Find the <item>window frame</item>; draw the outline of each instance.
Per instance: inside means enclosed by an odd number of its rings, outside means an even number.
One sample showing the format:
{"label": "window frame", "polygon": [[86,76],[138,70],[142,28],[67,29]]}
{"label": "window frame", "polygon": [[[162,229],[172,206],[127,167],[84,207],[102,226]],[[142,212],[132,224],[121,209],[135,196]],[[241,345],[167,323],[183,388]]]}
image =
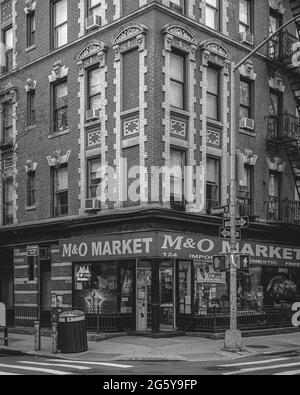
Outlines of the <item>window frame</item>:
{"label": "window frame", "polygon": [[27,207],[31,207],[35,205],[36,203],[36,190],[35,186],[36,182],[36,173],[33,171],[27,173]]}
{"label": "window frame", "polygon": [[[68,164],[65,164],[52,168],[52,174],[53,194],[52,198],[53,202],[53,217],[59,217],[68,215],[69,211],[69,169]],[[63,168],[67,169],[68,175],[68,188],[63,190],[58,190],[58,171],[65,169]],[[63,207],[64,206],[58,204],[59,201],[58,196],[65,194],[66,194],[67,198],[67,205],[65,205],[66,209],[66,212],[61,212],[61,207]]]}
{"label": "window frame", "polygon": [[[68,99],[69,93],[68,80],[69,79],[65,78],[52,83],[52,90],[51,88],[52,94],[51,102],[52,108],[51,110],[52,116],[51,115],[52,120],[52,127],[51,129],[53,134],[56,134],[62,132],[67,131],[69,127],[69,104]],[[67,87],[67,96],[66,94],[67,101],[66,105],[62,106],[56,106],[57,102],[57,90],[60,85],[66,85]],[[64,128],[58,129],[58,112],[62,110],[62,109],[66,109],[66,125]]]}
{"label": "window frame", "polygon": [[[93,0],[87,0],[87,16],[91,16],[94,15],[93,11],[101,6],[102,6],[102,1],[99,2],[99,4],[93,7],[91,5],[91,1]],[[100,14],[99,16],[101,16]]]}
{"label": "window frame", "polygon": [[35,45],[36,31],[36,19],[35,12],[34,10],[27,14],[27,48],[29,48]]}
{"label": "window frame", "polygon": [[[91,103],[92,99],[98,96],[99,96],[101,100],[102,94],[101,90],[100,93],[92,95],[91,96],[90,89],[90,82],[91,78],[90,77],[92,72],[98,69],[100,70],[99,65],[97,65],[86,69],[86,106],[87,106],[86,110],[92,110]],[[101,105],[100,107],[98,110],[102,109],[101,108]]]}
{"label": "window frame", "polygon": [[183,72],[182,79],[181,81],[176,79],[177,78],[172,78],[171,71],[170,74],[170,88],[172,84],[172,83],[179,84],[182,88],[182,106],[183,107],[177,106],[171,103],[171,107],[181,110],[186,110],[187,102],[186,104],[187,79],[187,59],[186,54],[183,53],[179,51],[172,49],[170,58],[170,62],[172,62],[172,57],[173,55],[181,58],[182,60]]}
{"label": "window frame", "polygon": [[13,189],[13,178],[11,177],[7,177],[9,178],[4,179],[2,188],[3,198],[3,225],[8,225],[13,224],[14,221],[13,214],[10,216],[8,215],[9,211],[9,207],[12,206],[13,208],[13,199],[10,200],[8,196],[9,184],[11,184]]}
{"label": "window frame", "polygon": [[8,72],[12,70],[13,66],[13,58],[14,46],[14,42],[12,43],[12,47],[9,47],[7,50],[7,45],[6,36],[7,32],[11,30],[13,39],[14,41],[14,32],[12,24],[9,25],[2,29],[2,34],[3,40],[2,40],[4,45],[5,51],[5,66],[3,66],[3,68],[4,72]]}
{"label": "window frame", "polygon": [[[205,8],[205,25],[210,28],[216,31],[220,31],[221,29],[221,5],[220,0],[216,0],[217,4],[217,6],[215,7],[210,4],[206,1]],[[208,9],[213,10],[214,14],[214,22],[215,26],[213,27],[209,26],[207,22],[208,22],[208,20],[207,15],[208,17],[207,11]]]}
{"label": "window frame", "polygon": [[[208,180],[208,177],[207,177],[206,178],[206,208],[208,212],[212,209],[211,208],[220,206],[221,202],[221,189],[222,185],[221,168],[221,158],[219,158],[212,156],[207,156],[207,164],[209,160],[213,161],[218,164],[218,183],[214,183],[214,182]],[[213,203],[213,199],[208,199],[208,186],[215,187],[217,187],[218,202],[217,200],[214,202],[218,204],[216,206],[210,205],[209,206],[209,201]],[[207,172],[207,176],[209,175],[208,174]]]}
{"label": "window frame", "polygon": [[241,102],[241,92],[240,95],[240,105],[239,103],[240,115],[239,113],[240,119],[242,119],[246,117],[241,117],[241,108],[247,108],[249,111],[249,116],[246,118],[253,119],[254,119],[254,83],[253,81],[246,78],[241,77],[240,80],[240,92],[241,90],[241,83],[247,84],[249,89],[249,105],[248,107]]}
{"label": "window frame", "polygon": [[[208,86],[207,89],[207,97],[210,96],[216,98],[217,98],[217,118],[212,118],[207,115],[207,118],[214,121],[221,122],[221,69],[213,66],[211,65],[209,65],[208,70],[212,70],[216,72],[217,72],[218,76],[217,81],[218,89],[218,93],[216,94],[209,91]],[[207,99],[207,103],[208,105],[208,101]],[[208,83],[208,78],[207,81]]]}
{"label": "window frame", "polygon": [[[176,177],[174,175],[170,174],[170,201],[171,205],[178,206],[185,206],[185,168],[187,164],[187,151],[178,147],[171,146],[170,151],[170,159],[172,155],[172,152],[178,152],[181,154],[181,158],[182,178],[182,197],[181,201],[176,200],[175,197],[175,187],[173,192],[172,194],[172,180],[175,181]],[[172,167],[170,162],[170,171]],[[175,186],[175,182],[174,181],[174,186]]]}
{"label": "window frame", "polygon": [[35,101],[35,92],[34,90],[32,91],[27,92],[27,127],[31,127],[35,126],[36,122],[36,118]]}
{"label": "window frame", "polygon": [[[3,103],[2,104],[2,126],[1,124],[2,132],[2,139],[1,139],[4,144],[12,142],[13,138],[14,131],[13,120],[13,111],[14,111],[13,107],[13,103],[9,102],[5,102]],[[12,115],[6,115],[9,113],[7,110],[9,106],[11,110],[10,114]],[[9,116],[11,117],[11,121],[9,124],[7,121]],[[12,134],[12,136],[9,135],[8,130],[11,130]]]}
{"label": "window frame", "polygon": [[[62,47],[68,43],[68,1],[66,0],[55,0],[51,2],[51,48],[54,50]],[[62,1],[66,1],[67,7],[67,11],[66,20],[60,24],[56,26],[56,5],[60,2],[64,2]],[[66,25],[67,27],[67,35],[66,42],[63,44],[59,46],[58,43],[57,30],[63,26]]]}
{"label": "window frame", "polygon": [[[88,159],[87,164],[87,199],[97,199],[97,196],[92,196],[91,190],[93,187],[92,182],[91,184],[92,179],[91,177],[92,175],[91,170],[92,166],[92,162],[96,162],[98,159],[100,162],[100,167],[102,162],[102,157],[100,156],[96,156],[98,157],[93,157]],[[101,182],[103,180],[100,180],[100,184]],[[98,183],[97,188],[99,185]]]}
{"label": "window frame", "polygon": [[[239,7],[239,34],[245,31],[254,34],[254,2],[251,0],[245,0],[248,4],[248,19],[247,24],[241,21],[241,16],[240,9]],[[246,29],[245,30],[241,30],[241,26],[246,27]],[[239,6],[240,7],[241,1],[242,0],[239,0]]]}

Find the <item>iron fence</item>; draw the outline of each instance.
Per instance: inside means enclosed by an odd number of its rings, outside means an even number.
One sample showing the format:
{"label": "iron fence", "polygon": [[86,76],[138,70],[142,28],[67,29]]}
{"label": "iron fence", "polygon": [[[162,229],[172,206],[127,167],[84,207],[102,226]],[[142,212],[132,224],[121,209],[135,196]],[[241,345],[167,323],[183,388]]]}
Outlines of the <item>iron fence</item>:
{"label": "iron fence", "polygon": [[289,140],[296,141],[300,143],[300,118],[286,112],[279,115],[271,115],[267,117],[268,133],[268,141],[270,142],[279,141],[277,142]]}
{"label": "iron fence", "polygon": [[265,203],[266,210],[267,220],[273,222],[277,222],[289,224],[300,224],[300,201],[292,201],[287,199],[283,200],[273,198]]}

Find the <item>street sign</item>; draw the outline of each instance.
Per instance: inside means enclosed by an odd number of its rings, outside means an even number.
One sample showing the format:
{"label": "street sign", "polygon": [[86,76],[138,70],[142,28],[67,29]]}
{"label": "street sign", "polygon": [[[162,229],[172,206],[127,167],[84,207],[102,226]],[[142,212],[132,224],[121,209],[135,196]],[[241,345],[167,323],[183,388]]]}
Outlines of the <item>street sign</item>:
{"label": "street sign", "polygon": [[241,197],[237,197],[237,204],[242,205],[244,205],[249,206],[250,204],[250,199],[248,198]]}
{"label": "street sign", "polygon": [[228,214],[230,210],[230,209],[228,205],[226,206],[222,206],[213,208],[210,210],[210,214],[216,216],[221,215]]}
{"label": "street sign", "polygon": [[2,303],[0,303],[0,327],[6,327],[6,308],[4,304]]}
{"label": "street sign", "polygon": [[[236,218],[236,227],[239,228],[245,228],[249,227],[250,221],[249,222],[249,217],[242,217],[240,218]],[[229,219],[225,219],[224,222],[224,227],[227,228],[231,228],[231,220]]]}
{"label": "street sign", "polygon": [[35,257],[39,256],[39,246],[27,246],[27,255],[28,257],[32,256],[30,257]]}
{"label": "street sign", "polygon": [[[220,238],[225,239],[230,239],[231,237],[231,231],[228,229],[222,227],[220,228],[219,229],[219,234]],[[241,239],[241,230],[237,229],[236,232],[236,240],[240,241]]]}

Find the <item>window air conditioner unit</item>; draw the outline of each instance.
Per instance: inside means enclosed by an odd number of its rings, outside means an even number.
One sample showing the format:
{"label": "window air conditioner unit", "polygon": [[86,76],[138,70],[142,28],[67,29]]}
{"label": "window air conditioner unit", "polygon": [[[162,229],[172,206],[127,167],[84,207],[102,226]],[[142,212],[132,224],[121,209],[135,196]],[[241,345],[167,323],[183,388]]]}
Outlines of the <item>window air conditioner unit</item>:
{"label": "window air conditioner unit", "polygon": [[253,46],[254,44],[254,35],[251,33],[246,31],[241,33],[240,34],[240,42],[243,43],[248,44]]}
{"label": "window air conditioner unit", "polygon": [[88,110],[86,113],[86,120],[87,122],[92,121],[99,120],[100,118],[100,110],[99,110],[91,109],[93,110]]}
{"label": "window air conditioner unit", "polygon": [[240,120],[240,128],[245,129],[251,130],[253,131],[255,127],[255,121],[251,119],[248,118],[244,118]]}
{"label": "window air conditioner unit", "polygon": [[97,15],[92,15],[86,18],[86,29],[89,30],[90,30],[101,27],[101,17]]}
{"label": "window air conditioner unit", "polygon": [[101,201],[97,199],[87,199],[85,203],[85,210],[88,211],[97,211],[101,210]]}

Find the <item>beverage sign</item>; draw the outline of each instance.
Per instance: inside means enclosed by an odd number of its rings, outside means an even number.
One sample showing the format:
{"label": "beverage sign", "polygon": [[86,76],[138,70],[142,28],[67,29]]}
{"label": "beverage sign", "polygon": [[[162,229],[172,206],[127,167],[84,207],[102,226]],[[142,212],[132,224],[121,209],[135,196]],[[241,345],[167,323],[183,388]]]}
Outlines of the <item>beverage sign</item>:
{"label": "beverage sign", "polygon": [[91,279],[91,265],[82,265],[84,266],[80,266],[78,271],[76,273],[76,281],[79,282],[89,282]]}

